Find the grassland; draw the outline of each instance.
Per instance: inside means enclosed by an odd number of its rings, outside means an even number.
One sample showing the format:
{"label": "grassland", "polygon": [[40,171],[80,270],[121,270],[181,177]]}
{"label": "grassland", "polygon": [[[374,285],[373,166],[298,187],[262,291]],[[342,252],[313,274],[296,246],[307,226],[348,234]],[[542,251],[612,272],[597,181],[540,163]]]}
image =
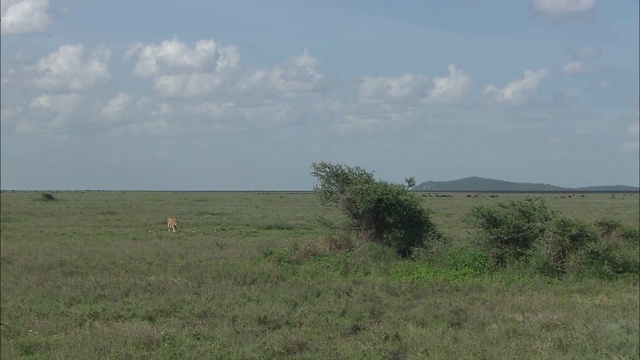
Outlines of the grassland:
{"label": "grassland", "polygon": [[[56,200],[44,201],[39,193],[1,193],[1,303],[1,359],[37,358],[44,359],[276,359],[637,359],[639,355],[638,275],[614,280],[586,279],[559,280],[509,271],[470,276],[446,263],[451,253],[435,246],[432,263],[398,259],[392,251],[372,244],[354,251],[316,257],[303,262],[291,262],[290,253],[326,237],[316,220],[321,215],[336,216],[334,210],[321,208],[313,195],[281,193],[93,192],[54,193]],[[607,194],[572,195],[543,194],[550,207],[570,217],[592,222],[607,216],[637,229],[640,216],[638,194],[618,195],[613,199]],[[520,198],[524,194],[479,195],[456,193],[449,198],[423,196],[424,206],[432,211],[433,220],[446,237],[448,248],[470,244],[470,235],[459,218],[475,205]],[[180,219],[179,233],[166,232],[164,221],[169,214]]]}

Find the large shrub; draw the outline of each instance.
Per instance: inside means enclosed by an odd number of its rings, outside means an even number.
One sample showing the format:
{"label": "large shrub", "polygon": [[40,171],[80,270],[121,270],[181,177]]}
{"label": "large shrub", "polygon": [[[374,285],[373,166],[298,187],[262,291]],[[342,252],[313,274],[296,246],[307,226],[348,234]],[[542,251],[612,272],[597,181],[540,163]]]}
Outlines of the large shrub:
{"label": "large shrub", "polygon": [[400,185],[374,179],[373,174],[366,171],[359,167],[352,167],[323,162],[312,164],[312,175],[318,179],[319,183],[314,189],[322,203],[336,206],[346,215],[347,221],[341,230],[357,233],[361,239],[391,246],[404,256],[409,256],[414,248],[423,247],[427,239],[437,233],[429,215],[421,205],[420,199],[408,191],[409,187],[415,184],[414,179],[407,179],[407,185]]}
{"label": "large shrub", "polygon": [[581,221],[558,216],[547,223],[547,228],[544,234],[537,244],[537,250],[544,260],[536,264],[539,271],[551,275],[564,275],[571,267],[575,271],[580,271],[577,267],[575,254],[588,245],[597,243],[599,239],[595,231],[588,225]]}
{"label": "large shrub", "polygon": [[472,207],[471,212],[464,217],[464,221],[476,229],[476,236],[481,246],[488,254],[493,263],[498,266],[504,266],[514,264],[524,259],[534,247],[534,242],[542,236],[547,229],[547,223],[557,215],[548,209],[543,199],[527,197],[523,200],[510,201],[493,205],[484,205]]}
{"label": "large shrub", "polygon": [[578,220],[565,218],[558,213],[549,210],[542,199],[525,198],[526,199],[485,206],[476,206],[463,219],[475,228],[477,240],[495,266],[507,266],[517,264],[547,275],[560,276],[571,274],[575,276],[592,275],[609,278],[624,274],[637,274],[640,267],[638,259],[638,230],[626,227],[616,220],[606,219],[596,222],[595,227]]}

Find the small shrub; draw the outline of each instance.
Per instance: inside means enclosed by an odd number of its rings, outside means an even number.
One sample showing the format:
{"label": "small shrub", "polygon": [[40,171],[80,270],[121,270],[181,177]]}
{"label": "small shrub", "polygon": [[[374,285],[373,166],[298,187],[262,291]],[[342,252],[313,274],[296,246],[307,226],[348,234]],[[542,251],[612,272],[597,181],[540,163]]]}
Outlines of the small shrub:
{"label": "small shrub", "polygon": [[452,248],[447,254],[447,266],[457,270],[464,270],[476,275],[481,275],[491,270],[493,266],[487,255],[472,248]]}
{"label": "small shrub", "polygon": [[57,200],[53,194],[49,193],[42,193],[41,196],[41,200],[44,201],[53,201]]}
{"label": "small shrub", "polygon": [[279,223],[267,224],[268,225],[262,227],[263,230],[293,230],[293,227],[290,225],[284,223],[278,222]]}
{"label": "small shrub", "polygon": [[298,264],[311,259],[331,255],[343,251],[353,250],[355,247],[355,243],[352,238],[344,237],[329,237],[321,241],[311,243],[303,247],[292,254],[291,259],[294,262]]}

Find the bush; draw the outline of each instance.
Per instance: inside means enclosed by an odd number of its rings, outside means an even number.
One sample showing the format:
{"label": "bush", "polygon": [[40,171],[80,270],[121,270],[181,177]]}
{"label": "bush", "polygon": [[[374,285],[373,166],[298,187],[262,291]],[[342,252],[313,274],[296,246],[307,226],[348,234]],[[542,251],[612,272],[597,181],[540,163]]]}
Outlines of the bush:
{"label": "bush", "polygon": [[539,261],[536,266],[542,273],[561,276],[567,272],[567,267],[570,260],[570,256],[587,245],[596,243],[600,240],[597,235],[588,225],[581,221],[569,219],[564,217],[557,217],[548,223],[546,232],[539,242],[538,250],[542,253],[544,260]]}
{"label": "bush", "polygon": [[523,261],[533,248],[534,242],[542,236],[547,229],[548,223],[557,215],[548,209],[546,203],[540,198],[535,199],[528,197],[523,200],[511,201],[494,205],[478,206],[472,208],[471,212],[464,217],[463,221],[477,229],[476,236],[482,249],[486,251],[492,262],[497,266],[508,266]]}
{"label": "bush", "polygon": [[601,278],[610,279],[614,278],[619,275],[628,274],[632,274],[637,275],[640,270],[640,261],[638,258],[638,252],[637,248],[626,248],[614,243],[599,241],[599,242],[591,244],[585,248],[582,254],[582,267],[586,269],[586,272]]}
{"label": "bush", "polygon": [[403,256],[410,256],[413,249],[423,247],[428,239],[437,235],[437,231],[428,214],[422,207],[420,200],[407,190],[416,183],[413,179],[407,179],[406,186],[375,180],[372,174],[358,167],[350,167],[322,162],[313,164],[312,175],[320,181],[314,190],[322,203],[336,206],[346,215],[347,221],[340,229],[352,232],[356,232],[362,240],[384,244],[392,247]]}
{"label": "bush", "polygon": [[520,267],[524,271],[532,270],[545,275],[560,276],[571,274],[578,276],[589,274],[604,278],[611,278],[624,274],[637,274],[640,267],[638,257],[638,230],[626,227],[616,220],[604,219],[595,223],[595,228],[581,221],[566,218],[549,210],[543,200],[528,198],[524,200],[507,202],[491,206],[477,206],[463,220],[476,228],[479,243],[494,265]]}
{"label": "bush", "polygon": [[53,201],[57,200],[53,194],[49,193],[42,193],[41,196],[41,200],[44,201]]}
{"label": "bush", "polygon": [[600,233],[601,236],[606,237],[610,236],[616,231],[622,227],[622,225],[620,221],[608,218],[599,219],[595,224]]}
{"label": "bush", "polygon": [[640,230],[623,225],[620,221],[607,218],[598,220],[595,224],[600,234],[605,240],[610,241],[632,244],[637,246],[640,239]]}

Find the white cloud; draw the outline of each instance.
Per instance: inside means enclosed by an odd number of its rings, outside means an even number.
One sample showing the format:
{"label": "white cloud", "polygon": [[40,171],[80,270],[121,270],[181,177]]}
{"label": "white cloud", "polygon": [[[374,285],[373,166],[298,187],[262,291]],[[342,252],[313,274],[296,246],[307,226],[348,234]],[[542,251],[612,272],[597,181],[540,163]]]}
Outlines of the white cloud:
{"label": "white cloud", "polygon": [[153,90],[159,95],[169,97],[177,96],[184,97],[191,97],[209,93],[220,87],[224,83],[225,79],[220,73],[216,72],[214,73],[201,73],[170,75],[165,75],[154,78],[154,83]]}
{"label": "white cloud", "polygon": [[130,124],[124,127],[111,130],[111,134],[127,134],[146,135],[150,135],[159,136],[167,134],[171,131],[175,134],[180,132],[175,130],[181,129],[178,127],[172,127],[170,123],[167,119],[163,118],[156,118],[154,119],[149,119],[138,123]]}
{"label": "white cloud", "polygon": [[433,79],[434,87],[426,101],[432,103],[451,103],[462,98],[471,86],[472,81],[470,77],[464,74],[461,69],[457,69],[454,65],[448,65],[449,77],[438,77]]}
{"label": "white cloud", "polygon": [[[228,130],[241,128],[264,127],[279,125],[292,121],[291,112],[291,107],[285,104],[265,101],[255,104],[244,104],[240,105],[233,102],[206,102],[188,110],[189,113],[198,117],[205,119],[214,130]],[[223,127],[217,126],[224,123]]]}
{"label": "white cloud", "polygon": [[493,103],[502,104],[516,105],[522,102],[529,96],[536,91],[542,79],[548,75],[548,71],[545,69],[541,69],[537,71],[527,70],[524,74],[524,78],[515,80],[511,82],[506,86],[502,88],[499,88],[494,85],[490,85],[486,86],[482,94]]}
{"label": "white cloud", "polygon": [[636,137],[636,138],[640,137],[640,123],[634,123],[629,126],[627,130],[627,135],[631,137]]}
{"label": "white cloud", "polygon": [[153,89],[159,95],[169,97],[192,97],[207,94],[219,88],[229,78],[229,74],[238,66],[240,56],[236,47],[232,46],[223,47],[212,40],[199,40],[192,46],[175,39],[165,40],[159,45],[148,45],[137,43],[131,46],[125,55],[125,60],[135,56],[137,60],[133,72],[137,77],[153,77]]}
{"label": "white cloud", "polygon": [[169,40],[165,40],[159,45],[138,43],[131,45],[125,55],[125,60],[135,56],[137,60],[133,72],[137,77],[153,77],[163,75],[172,75],[226,70],[237,67],[240,57],[237,48],[233,46],[224,47],[211,40],[199,40],[192,46],[182,42],[176,38]]}
{"label": "white cloud", "polygon": [[342,111],[345,106],[339,101],[330,99],[324,99],[315,103],[313,107],[314,110],[320,112],[338,113]]}
{"label": "white cloud", "polygon": [[184,121],[178,126],[174,125],[176,119],[180,119],[180,115],[175,112],[169,104],[165,103],[152,104],[150,98],[142,97],[136,101],[128,95],[122,97],[119,93],[110,103],[120,98],[119,102],[126,102],[126,106],[117,114],[116,119],[122,119],[126,117],[128,121],[123,123],[112,122],[113,127],[108,131],[112,135],[118,135],[127,134],[159,136],[184,134],[189,131],[189,123]]}
{"label": "white cloud", "polygon": [[52,132],[59,129],[71,120],[82,100],[82,95],[78,94],[60,94],[58,95],[44,94],[32,100],[29,105],[30,113],[23,115],[17,124],[16,129],[17,133],[47,132]]}
{"label": "white cloud", "polygon": [[552,16],[560,16],[583,13],[591,11],[596,6],[596,0],[533,0],[533,6],[535,10],[545,15]]}
{"label": "white cloud", "polygon": [[347,133],[364,132],[369,132],[376,128],[382,127],[385,123],[379,118],[371,116],[353,114],[351,115],[345,115],[343,119],[340,123],[334,125],[333,128],[336,132],[343,134]]}
{"label": "white cloud", "polygon": [[89,56],[85,58],[83,45],[63,45],[57,51],[50,54],[45,58],[39,60],[35,66],[28,68],[35,70],[39,76],[31,82],[39,88],[52,90],[63,89],[74,91],[84,91],[88,90],[97,84],[111,78],[108,63],[111,53],[108,49],[100,48],[93,51]]}
{"label": "white cloud", "polygon": [[0,121],[2,128],[4,128],[8,126],[14,122],[22,113],[23,111],[23,107],[17,107],[13,109],[1,109],[0,112]]}
{"label": "white cloud", "polygon": [[572,61],[566,64],[565,64],[562,70],[564,74],[570,75],[589,72],[590,71],[582,62],[578,61]]}
{"label": "white cloud", "polygon": [[36,98],[31,101],[29,107],[32,108],[39,108],[47,110],[50,110],[62,113],[69,113],[73,111],[77,106],[81,98],[80,94],[69,94],[55,95],[45,94]]}
{"label": "white cloud", "polygon": [[606,80],[604,80],[592,85],[591,88],[596,90],[603,91],[609,91],[615,88],[615,86],[613,82]]}
{"label": "white cloud", "polygon": [[334,131],[341,134],[354,133],[374,133],[383,131],[386,132],[409,125],[415,122],[418,117],[418,113],[412,108],[402,111],[396,111],[369,113],[357,113],[347,114],[336,124],[332,126]]}
{"label": "white cloud", "polygon": [[624,149],[628,152],[636,152],[640,151],[640,141],[636,141],[630,141],[625,143],[624,145]]}
{"label": "white cloud", "polygon": [[132,105],[134,98],[132,95],[120,92],[104,106],[101,110],[104,117],[109,121],[114,121],[120,119],[126,111],[128,107]]}
{"label": "white cloud", "polygon": [[640,151],[640,122],[636,122],[628,126],[626,133],[628,139],[624,142],[623,147],[625,151],[630,152],[636,152]]}
{"label": "white cloud", "polygon": [[157,109],[152,111],[151,114],[153,116],[163,116],[168,115],[172,113],[172,108],[169,104],[165,103],[159,103]]}
{"label": "white cloud", "polygon": [[574,53],[574,56],[578,59],[591,59],[599,57],[602,53],[601,49],[595,46],[585,46]]}
{"label": "white cloud", "polygon": [[549,139],[550,144],[555,145],[557,145],[563,143],[565,139],[564,137],[553,137]]}
{"label": "white cloud", "polygon": [[366,77],[362,79],[359,88],[359,97],[363,100],[398,99],[412,97],[420,97],[424,96],[428,82],[428,78],[421,76],[408,73],[398,77],[386,77],[370,78]]}
{"label": "white cloud", "polygon": [[241,80],[238,85],[239,89],[250,92],[262,89],[275,90],[289,97],[295,97],[322,92],[330,89],[332,83],[327,76],[319,71],[320,61],[312,57],[306,49],[301,56],[292,58],[279,65],[274,66],[271,70],[259,70]]}
{"label": "white cloud", "polygon": [[49,0],[3,0],[0,6],[1,14],[0,29],[3,34],[23,34],[41,32],[45,30],[51,24],[51,17],[47,12],[49,4]]}
{"label": "white cloud", "polygon": [[456,68],[455,65],[448,65],[449,75],[444,77],[437,77],[433,79],[433,88],[427,93],[429,82],[426,77],[409,73],[399,77],[362,78],[359,87],[359,96],[361,100],[379,102],[383,100],[414,99],[421,99],[425,102],[430,103],[451,103],[462,98],[469,89],[471,85],[471,78],[464,74],[462,70]]}

